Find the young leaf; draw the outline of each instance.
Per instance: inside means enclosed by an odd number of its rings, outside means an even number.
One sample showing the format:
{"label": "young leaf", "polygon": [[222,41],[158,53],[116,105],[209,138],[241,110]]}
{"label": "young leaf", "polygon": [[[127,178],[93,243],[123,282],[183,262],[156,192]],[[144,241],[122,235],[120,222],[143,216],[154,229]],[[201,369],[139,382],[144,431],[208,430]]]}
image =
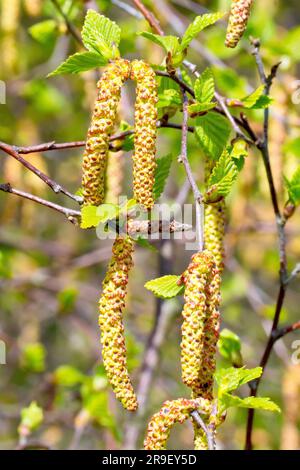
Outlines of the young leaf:
{"label": "young leaf", "polygon": [[249,397],[242,399],[236,396],[226,393],[224,393],[219,400],[220,411],[223,412],[230,407],[249,408],[266,410],[267,411],[274,411],[279,412],[281,411],[277,404],[276,404],[267,397]]}
{"label": "young leaf", "polygon": [[182,293],[184,289],[184,286],[179,284],[180,276],[172,275],[167,275],[162,277],[148,281],[145,285],[146,288],[154,293],[158,297],[166,299],[172,298]]}
{"label": "young leaf", "polygon": [[116,204],[106,203],[108,204],[103,204],[99,206],[93,206],[91,205],[83,206],[81,210],[81,228],[85,229],[98,226],[99,223],[105,224],[109,220],[115,219],[119,213],[119,208]]}
{"label": "young leaf", "polygon": [[88,10],[82,30],[82,37],[85,47],[89,50],[104,55],[107,59],[114,58],[120,41],[121,31],[118,25],[105,16],[99,14],[93,10]]}
{"label": "young leaf", "polygon": [[150,243],[147,239],[142,237],[143,236],[139,236],[136,240],[136,242],[140,247],[145,248],[153,252],[157,252],[158,251],[156,247]]}
{"label": "young leaf", "polygon": [[169,154],[165,156],[158,159],[157,160],[157,165],[155,173],[155,180],[153,190],[153,195],[155,200],[157,200],[161,195],[164,189],[166,182],[167,178],[169,174],[173,158],[172,154]]}
{"label": "young leaf", "polygon": [[215,196],[221,196],[226,197],[229,193],[237,177],[238,173],[238,169],[234,161],[231,156],[231,152],[227,149],[225,149],[222,154],[220,158],[216,164],[210,176],[208,183],[209,190],[207,191],[208,199],[213,200]]}
{"label": "young leaf", "polygon": [[215,103],[208,102],[205,102],[201,103],[195,103],[188,106],[188,111],[192,118],[194,114],[196,114],[209,111],[209,110],[214,108],[216,106]]}
{"label": "young leaf", "polygon": [[86,71],[101,66],[106,65],[108,61],[102,56],[96,53],[92,52],[85,52],[81,53],[76,53],[72,55],[55,70],[48,75],[48,77],[57,75],[62,74],[74,74]]}
{"label": "young leaf", "polygon": [[56,369],[54,373],[54,377],[55,383],[61,386],[66,387],[73,387],[83,382],[84,378],[84,375],[77,369],[69,365],[61,365]]}
{"label": "young leaf", "polygon": [[211,112],[209,112],[203,116],[199,116],[196,120],[196,124],[195,133],[199,143],[203,150],[205,154],[209,156],[214,160],[218,160],[228,140],[231,131],[230,126],[226,118],[219,114]]}
{"label": "young leaf", "polygon": [[22,409],[21,414],[21,421],[18,430],[21,435],[24,433],[30,433],[38,428],[42,424],[43,420],[43,411],[34,400],[28,407]]}
{"label": "young leaf", "polygon": [[170,107],[171,106],[179,107],[182,103],[182,99],[180,94],[177,90],[173,89],[164,90],[164,91],[158,95],[159,99],[158,104],[157,103],[158,108]]}
{"label": "young leaf", "polygon": [[232,363],[236,367],[240,367],[243,365],[243,361],[241,353],[241,342],[239,337],[235,333],[225,327],[221,332],[218,342],[218,348],[221,355]]}
{"label": "young leaf", "polygon": [[252,93],[241,100],[245,108],[252,109],[263,109],[269,106],[272,101],[272,98],[264,94],[264,85],[262,85],[258,88]]}
{"label": "young leaf", "polygon": [[169,35],[170,36],[162,36],[158,35],[148,32],[143,32],[138,34],[148,39],[158,45],[162,47],[166,52],[171,54],[172,56],[176,54],[180,48],[179,45],[179,39],[178,37]]}
{"label": "young leaf", "polygon": [[195,96],[198,102],[201,103],[207,103],[211,102],[214,96],[215,89],[214,80],[213,74],[211,69],[210,68],[206,68],[199,78],[196,80],[194,88]]}
{"label": "young leaf", "polygon": [[227,392],[233,391],[244,384],[261,376],[263,370],[260,366],[253,369],[237,368],[229,367],[231,368],[224,368],[216,372],[216,380],[218,385],[218,389],[219,396]]}
{"label": "young leaf", "polygon": [[288,191],[289,197],[290,200],[293,204],[298,205],[300,204],[300,168],[299,166],[289,181],[286,177],[285,179],[285,183]]}
{"label": "young leaf", "polygon": [[182,50],[186,49],[192,40],[195,39],[202,30],[218,21],[225,14],[219,12],[211,14],[206,14],[196,17],[193,22],[189,25],[182,38],[181,42],[181,46]]}
{"label": "young leaf", "polygon": [[29,33],[36,41],[45,46],[46,46],[54,41],[57,35],[58,29],[58,27],[56,21],[52,20],[46,20],[35,24],[28,29]]}

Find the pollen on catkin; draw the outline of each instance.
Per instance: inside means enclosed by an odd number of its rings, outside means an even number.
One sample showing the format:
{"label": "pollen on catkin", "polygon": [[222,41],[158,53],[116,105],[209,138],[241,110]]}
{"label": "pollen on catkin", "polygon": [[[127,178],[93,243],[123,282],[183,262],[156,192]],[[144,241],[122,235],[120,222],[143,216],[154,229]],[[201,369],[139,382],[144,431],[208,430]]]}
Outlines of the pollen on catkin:
{"label": "pollen on catkin", "polygon": [[103,290],[99,305],[99,323],[101,331],[101,338],[103,362],[105,367],[108,378],[117,397],[125,408],[130,411],[136,411],[138,404],[130,379],[127,367],[126,349],[122,316],[125,305],[125,299],[128,281],[128,275],[133,263],[132,259],[133,247],[133,241],[129,238],[124,238],[118,237],[115,241],[113,247],[113,255],[107,273],[103,282]]}
{"label": "pollen on catkin", "polygon": [[146,437],[144,441],[144,446],[145,450],[166,450],[167,443],[172,427],[177,423],[182,423],[190,417],[190,413],[198,409],[202,414],[209,414],[211,409],[210,403],[204,399],[191,399],[181,398],[179,399],[165,402],[159,412],[153,415],[148,425]]}
{"label": "pollen on catkin", "polygon": [[117,59],[116,61],[108,65],[97,85],[98,89],[98,97],[96,101],[90,127],[88,131],[86,146],[83,158],[82,170],[83,172],[82,181],[84,204],[99,205],[104,202],[105,192],[105,177],[109,145],[109,139],[113,131],[116,119],[117,110],[120,99],[122,85],[129,78],[130,70],[130,64],[127,60],[121,59]]}
{"label": "pollen on catkin", "polygon": [[204,328],[207,315],[207,301],[206,297],[208,290],[208,285],[211,280],[211,273],[215,265],[212,254],[205,250],[205,251],[197,253],[192,257],[190,264],[182,276],[185,286],[184,301],[184,305],[182,313],[183,318],[182,329],[181,354],[182,381],[193,390],[198,388],[201,371],[202,357],[205,352],[203,349],[204,345]]}
{"label": "pollen on catkin", "polygon": [[225,43],[226,47],[232,48],[236,47],[244,32],[245,31],[250,14],[251,7],[254,0],[232,0],[231,8]]}
{"label": "pollen on catkin", "polygon": [[131,65],[131,79],[135,80],[137,84],[136,91],[135,116],[135,127],[133,165],[133,179],[134,197],[138,203],[150,210],[154,203],[153,194],[153,189],[156,163],[155,156],[156,152],[157,116],[157,104],[158,98],[155,74],[151,66],[144,62],[139,60],[134,60]]}
{"label": "pollen on catkin", "polygon": [[205,248],[213,254],[216,263],[218,268],[222,271],[224,267],[224,246],[225,224],[225,204],[224,200],[211,204],[205,204],[205,225],[204,229],[205,243]]}

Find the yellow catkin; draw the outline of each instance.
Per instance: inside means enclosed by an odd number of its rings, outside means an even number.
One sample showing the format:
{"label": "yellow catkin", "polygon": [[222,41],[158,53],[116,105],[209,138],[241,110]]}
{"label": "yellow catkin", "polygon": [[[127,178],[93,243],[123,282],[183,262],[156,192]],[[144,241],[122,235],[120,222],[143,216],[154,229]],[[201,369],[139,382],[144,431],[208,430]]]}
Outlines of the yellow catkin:
{"label": "yellow catkin", "polygon": [[217,343],[219,338],[220,322],[220,315],[219,311],[220,301],[220,296],[221,280],[219,268],[215,265],[212,269],[210,279],[205,288],[206,304],[206,316],[204,324],[203,339],[203,351],[201,365],[201,373],[199,379],[198,390],[195,390],[196,396],[200,396],[209,400],[213,400],[213,391],[214,375],[216,368],[216,361]]}
{"label": "yellow catkin", "polygon": [[118,200],[122,193],[123,172],[124,162],[124,155],[122,151],[118,152],[110,152],[108,158],[107,168],[106,175],[106,194],[105,201],[108,203],[118,204]]}
{"label": "yellow catkin", "polygon": [[145,440],[144,445],[145,450],[166,450],[167,443],[172,427],[177,423],[182,423],[190,417],[190,413],[198,409],[202,414],[209,414],[211,407],[208,401],[204,399],[191,399],[181,398],[179,399],[165,402],[159,412],[153,415],[149,423]]}
{"label": "yellow catkin", "polygon": [[207,313],[207,302],[206,298],[207,286],[211,281],[211,273],[214,266],[213,256],[207,251],[194,254],[187,269],[183,275],[183,281],[185,285],[184,301],[184,305],[182,313],[183,319],[182,330],[181,353],[182,381],[193,390],[198,387],[202,361],[204,338],[204,329]]}
{"label": "yellow catkin", "polygon": [[124,238],[118,237],[115,241],[113,247],[113,255],[107,273],[103,282],[103,290],[99,305],[99,323],[101,331],[101,338],[103,362],[105,367],[108,378],[117,397],[126,409],[132,411],[136,410],[138,405],[137,400],[130,379],[127,367],[126,349],[122,316],[125,305],[125,299],[127,288],[129,272],[133,264],[132,258],[133,248],[133,241],[129,238]]}
{"label": "yellow catkin", "polygon": [[254,0],[232,0],[231,8],[228,26],[227,30],[225,43],[226,47],[232,48],[236,47],[244,32],[245,31],[250,14],[251,7]]}
{"label": "yellow catkin", "polygon": [[205,205],[205,227],[204,231],[205,239],[205,245],[206,249],[212,253],[218,267],[222,272],[224,265],[224,246],[225,224],[225,204],[224,200],[216,203],[210,204]]}
{"label": "yellow catkin", "polygon": [[82,181],[84,204],[99,205],[104,202],[105,192],[105,177],[109,144],[109,140],[114,128],[118,106],[120,100],[121,88],[125,81],[129,78],[130,70],[130,64],[127,60],[119,59],[109,65],[103,74],[97,85],[99,90],[98,97],[96,101],[91,123],[88,133],[86,147],[84,154],[82,167],[83,173]]}
{"label": "yellow catkin", "polygon": [[157,85],[154,71],[151,66],[142,61],[136,60],[132,62],[131,73],[131,78],[137,82],[135,110],[135,131],[134,144],[135,146],[133,158],[133,175],[134,197],[138,203],[149,209],[153,206],[154,202],[153,195],[153,188],[156,164],[155,156],[156,152],[157,116],[157,103],[158,99],[157,92]]}

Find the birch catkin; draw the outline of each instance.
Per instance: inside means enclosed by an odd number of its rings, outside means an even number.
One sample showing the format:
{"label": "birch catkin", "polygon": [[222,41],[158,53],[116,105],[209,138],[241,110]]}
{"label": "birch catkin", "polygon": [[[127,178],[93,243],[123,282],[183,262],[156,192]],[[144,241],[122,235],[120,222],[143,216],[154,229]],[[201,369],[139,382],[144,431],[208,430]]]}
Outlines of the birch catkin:
{"label": "birch catkin", "polygon": [[182,423],[190,417],[190,413],[198,409],[202,413],[209,414],[211,407],[209,402],[204,399],[188,399],[183,398],[171,401],[166,401],[159,412],[153,415],[148,425],[147,434],[144,443],[145,450],[166,450],[167,443],[172,427],[177,423]]}
{"label": "birch catkin", "polygon": [[251,7],[254,0],[232,0],[231,8],[228,26],[227,30],[225,43],[226,47],[232,48],[236,47],[244,32],[245,31],[250,14]]}
{"label": "birch catkin", "polygon": [[127,368],[126,350],[122,315],[125,305],[125,299],[128,281],[128,275],[132,265],[133,241],[129,238],[124,239],[119,236],[115,241],[113,247],[113,255],[105,278],[103,282],[103,290],[99,305],[99,323],[101,330],[101,337],[103,361],[107,374],[108,378],[117,397],[125,408],[130,411],[136,410],[138,405],[136,397],[132,386]]}
{"label": "birch catkin", "polygon": [[211,273],[214,266],[213,255],[206,250],[193,256],[191,262],[187,269],[183,275],[183,281],[185,285],[184,301],[185,301],[182,313],[184,320],[182,326],[181,358],[182,374],[182,378],[183,382],[194,390],[198,388],[202,362],[204,339],[204,328],[207,315],[207,301],[206,297],[207,291],[207,287],[211,280]]}
{"label": "birch catkin", "polygon": [[117,110],[120,99],[121,88],[125,81],[129,78],[130,70],[130,64],[127,60],[119,59],[114,62],[109,64],[98,83],[98,97],[96,101],[91,123],[88,133],[86,147],[84,154],[82,167],[83,173],[82,181],[84,204],[99,205],[104,202],[105,186],[105,176],[109,146],[109,139],[113,131],[116,119]]}
{"label": "birch catkin", "polygon": [[133,175],[134,197],[138,203],[150,210],[154,203],[153,194],[153,188],[156,164],[155,156],[156,150],[156,138],[157,130],[156,126],[157,120],[157,103],[158,99],[157,92],[157,87],[154,70],[148,64],[142,61],[134,60],[131,66],[131,79],[137,81],[135,111],[135,131],[134,144],[135,146],[133,158]]}

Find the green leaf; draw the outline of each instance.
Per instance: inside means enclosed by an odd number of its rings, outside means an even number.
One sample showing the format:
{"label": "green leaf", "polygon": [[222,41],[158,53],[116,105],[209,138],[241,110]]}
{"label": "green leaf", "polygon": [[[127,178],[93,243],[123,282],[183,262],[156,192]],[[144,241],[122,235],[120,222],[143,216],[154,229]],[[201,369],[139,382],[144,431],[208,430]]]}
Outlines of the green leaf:
{"label": "green leaf", "polygon": [[258,88],[252,93],[241,100],[245,108],[252,109],[263,109],[269,106],[272,101],[274,100],[268,96],[264,94],[264,85],[262,85]]}
{"label": "green leaf", "polygon": [[181,46],[182,50],[186,49],[192,40],[195,39],[202,30],[218,21],[225,14],[219,12],[211,14],[206,14],[196,17],[193,22],[189,25],[182,38],[181,42]]}
{"label": "green leaf", "polygon": [[220,411],[223,412],[230,407],[247,408],[260,409],[268,411],[274,411],[279,412],[281,411],[277,404],[276,404],[267,397],[249,397],[242,399],[236,396],[226,393],[224,393],[219,401]]}
{"label": "green leaf", "polygon": [[24,434],[30,433],[40,427],[43,421],[43,411],[34,400],[28,407],[22,409],[21,414],[21,421],[18,430],[21,435]]}
{"label": "green leaf", "polygon": [[109,220],[114,219],[119,215],[119,209],[117,205],[109,203],[103,204],[99,206],[87,205],[82,207],[81,212],[81,228],[85,229],[98,226],[99,223],[105,223]]}
{"label": "green leaf", "polygon": [[102,54],[106,59],[113,59],[118,55],[117,49],[120,42],[121,31],[118,25],[105,16],[99,14],[93,10],[88,10],[82,30],[82,40],[87,50]]}
{"label": "green leaf", "polygon": [[168,53],[170,53],[172,56],[176,54],[180,48],[179,45],[179,39],[178,37],[169,35],[170,36],[162,36],[158,35],[148,32],[143,32],[138,34],[140,35],[160,46]]}
{"label": "green leaf", "polygon": [[196,120],[196,124],[195,133],[199,143],[204,153],[209,156],[214,160],[218,160],[228,140],[230,133],[231,129],[229,124],[226,118],[221,115],[214,112],[209,112],[203,116],[199,116]]}
{"label": "green leaf", "polygon": [[136,242],[140,247],[145,248],[153,252],[157,252],[158,251],[157,248],[150,243],[147,238],[142,238],[144,237],[140,236],[136,239]]}
{"label": "green leaf", "polygon": [[216,164],[209,178],[208,185],[207,198],[212,201],[219,196],[226,197],[229,193],[236,179],[239,172],[237,167],[234,161],[231,156],[231,152],[227,149],[225,149],[222,154],[220,158]]}
{"label": "green leaf", "polygon": [[173,89],[164,90],[164,91],[158,95],[159,99],[158,104],[157,103],[158,108],[162,108],[171,106],[180,107],[182,103],[182,99],[180,94],[177,90]]}
{"label": "green leaf", "polygon": [[47,75],[49,77],[61,74],[74,74],[86,71],[98,67],[102,66],[107,64],[107,60],[102,56],[96,53],[92,52],[85,52],[81,53],[77,53],[67,58],[65,62],[64,62],[55,70]]}
{"label": "green leaf", "polygon": [[188,111],[192,118],[194,113],[195,114],[196,114],[209,111],[209,110],[214,108],[217,105],[214,103],[208,102],[204,102],[202,103],[195,103],[188,106]]}
{"label": "green leaf", "polygon": [[153,292],[156,296],[161,298],[168,299],[172,298],[182,293],[184,289],[184,286],[179,284],[181,277],[174,275],[167,275],[165,276],[148,281],[145,285],[145,288]]}
{"label": "green leaf", "polygon": [[157,166],[155,172],[155,180],[153,190],[153,195],[155,200],[156,200],[160,197],[163,192],[170,170],[173,159],[172,153],[158,159],[157,160]]}
{"label": "green leaf", "polygon": [[36,373],[42,373],[45,369],[45,363],[46,351],[44,346],[40,343],[30,343],[25,345],[21,353],[21,363],[22,367],[28,371]]}
{"label": "green leaf", "polygon": [[195,96],[198,102],[201,103],[207,103],[211,102],[214,96],[215,91],[215,87],[213,73],[211,69],[210,68],[206,68],[199,78],[198,77],[196,81],[194,87]]}
{"label": "green leaf", "polygon": [[34,39],[41,44],[45,46],[54,41],[57,35],[58,29],[56,21],[52,20],[46,20],[35,24],[28,29],[29,33],[32,37]]}
{"label": "green leaf", "polygon": [[85,378],[83,374],[77,369],[69,365],[62,365],[56,369],[54,373],[54,377],[55,383],[61,386],[66,387],[73,387],[83,382],[84,378]]}
{"label": "green leaf", "polygon": [[253,369],[237,368],[229,367],[231,368],[225,368],[218,370],[215,377],[218,385],[218,392],[220,397],[223,394],[234,390],[246,383],[260,377],[263,371],[261,367],[257,367]]}
{"label": "green leaf", "polygon": [[218,348],[221,355],[232,363],[236,367],[240,367],[243,365],[243,361],[241,353],[241,342],[239,337],[235,333],[225,327],[221,332],[218,342]]}
{"label": "green leaf", "polygon": [[286,177],[285,179],[285,183],[288,191],[289,197],[290,200],[293,204],[298,205],[300,204],[300,167],[298,167],[296,171],[294,173],[291,179],[289,181]]}

